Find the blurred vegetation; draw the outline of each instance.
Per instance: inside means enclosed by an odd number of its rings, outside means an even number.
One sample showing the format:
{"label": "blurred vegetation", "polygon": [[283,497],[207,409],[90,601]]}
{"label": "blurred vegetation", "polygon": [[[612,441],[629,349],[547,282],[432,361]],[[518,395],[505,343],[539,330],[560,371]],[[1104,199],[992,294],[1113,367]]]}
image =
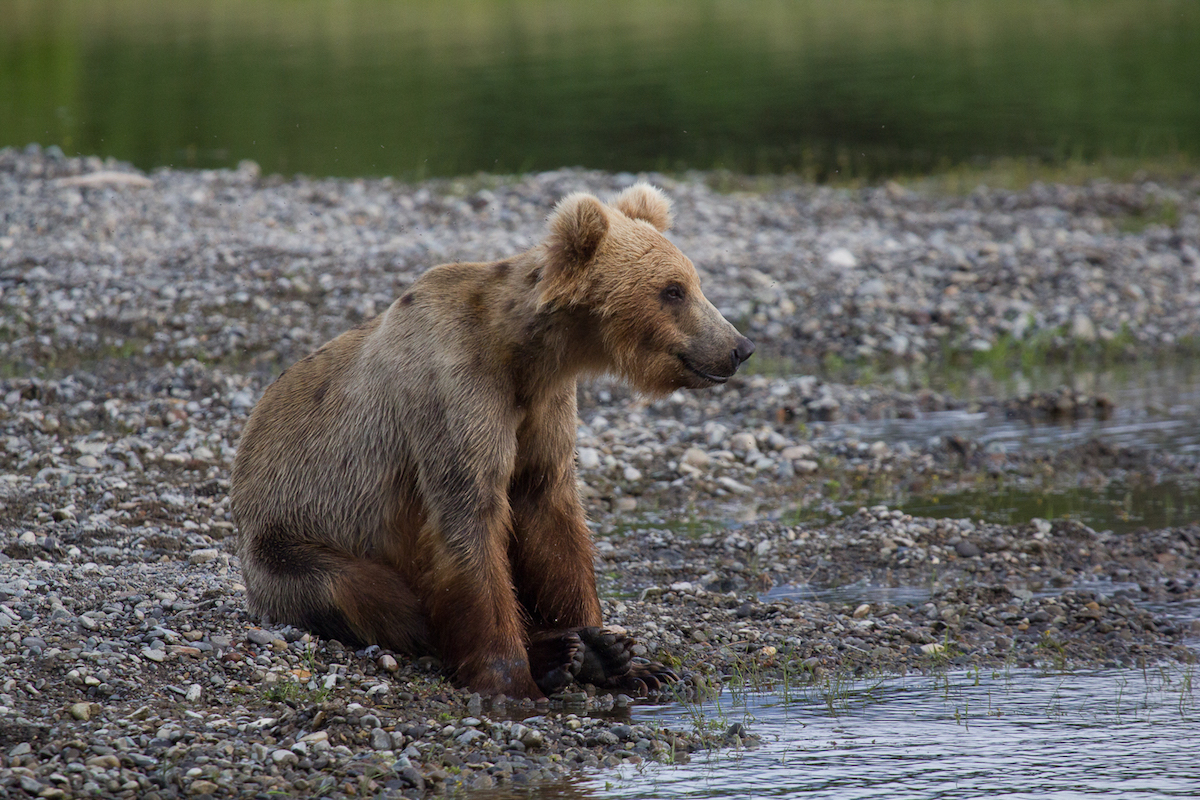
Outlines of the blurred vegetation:
{"label": "blurred vegetation", "polygon": [[847,0],[639,2],[615,0],[602,6],[580,0],[253,0],[0,0],[0,145],[57,144],[69,153],[112,155],[145,167],[230,165],[251,157],[271,171],[343,175],[393,174],[413,177],[585,166],[616,170],[728,169],[740,173],[793,173],[808,179],[842,181],[934,173],[970,177],[1006,157],[1006,180],[1065,165],[1083,173],[1098,163],[1143,163],[1190,168],[1200,153],[1200,5],[1189,0]]}

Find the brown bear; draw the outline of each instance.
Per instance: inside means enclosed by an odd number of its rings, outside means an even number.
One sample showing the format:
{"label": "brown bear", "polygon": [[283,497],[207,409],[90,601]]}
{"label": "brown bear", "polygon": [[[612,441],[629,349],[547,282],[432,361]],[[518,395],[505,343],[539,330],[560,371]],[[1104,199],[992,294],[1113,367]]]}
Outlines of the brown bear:
{"label": "brown bear", "polygon": [[721,384],[754,350],[703,295],[692,263],[663,235],[670,223],[670,204],[658,190],[641,182],[605,204],[589,194],[568,195],[552,212],[545,241],[525,253],[493,263],[451,263],[430,269],[381,315],[339,336],[287,370],[267,389],[244,429],[233,468],[231,500],[240,535],[238,546],[250,607],[260,614],[357,646],[375,644],[412,655],[436,654],[458,683],[480,693],[537,699],[575,680],[611,689],[646,691],[677,678],[667,667],[630,658],[631,639],[619,630],[604,629],[593,570],[593,546],[575,481],[576,377],[610,371],[650,394]]}

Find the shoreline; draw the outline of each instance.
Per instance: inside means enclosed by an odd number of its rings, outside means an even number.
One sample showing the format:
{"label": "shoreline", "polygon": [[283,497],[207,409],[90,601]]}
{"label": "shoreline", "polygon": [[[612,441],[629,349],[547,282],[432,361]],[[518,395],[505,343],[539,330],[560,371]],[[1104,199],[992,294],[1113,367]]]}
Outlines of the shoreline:
{"label": "shoreline", "polygon": [[[422,269],[447,260],[501,257],[529,246],[557,197],[576,188],[609,193],[633,177],[572,170],[517,177],[456,194],[450,184],[262,178],[255,170],[139,173],[123,165],[0,150],[0,326],[0,677],[0,787],[37,796],[175,797],[283,792],[409,796],[494,786],[521,788],[627,762],[680,760],[703,748],[753,746],[753,730],[666,730],[631,720],[628,697],[593,696],[575,686],[547,708],[509,701],[499,706],[449,686],[430,663],[373,650],[357,654],[289,628],[264,627],[245,613],[225,492],[238,432],[273,373],[387,304]],[[1194,661],[1199,624],[1164,614],[1162,604],[1200,598],[1200,522],[1132,532],[1098,531],[1070,518],[1003,525],[972,519],[930,519],[875,505],[826,521],[773,517],[769,509],[829,501],[833,484],[901,487],[914,494],[958,485],[1051,487],[1075,483],[1200,482],[1200,458],[1091,443],[1040,453],[995,451],[949,435],[923,446],[814,440],[813,427],[857,419],[902,419],[961,408],[1052,425],[1111,413],[1114,399],[1066,390],[979,399],[928,390],[841,384],[810,375],[744,374],[717,389],[647,401],[606,380],[580,386],[580,481],[598,543],[597,571],[607,621],[628,628],[646,655],[681,665],[697,698],[738,680],[817,682],[837,676],[978,667],[1065,669]],[[675,241],[698,263],[709,298],[765,348],[815,364],[886,356],[931,364],[946,346],[967,356],[1011,347],[1023,318],[1029,351],[1108,345],[1126,356],[1186,351],[1200,335],[1200,179],[1165,188],[1150,182],[930,197],[887,186],[843,191],[814,187],[718,194],[701,181],[662,178],[676,205]],[[1122,231],[1123,221],[1171,200],[1175,219]]]}

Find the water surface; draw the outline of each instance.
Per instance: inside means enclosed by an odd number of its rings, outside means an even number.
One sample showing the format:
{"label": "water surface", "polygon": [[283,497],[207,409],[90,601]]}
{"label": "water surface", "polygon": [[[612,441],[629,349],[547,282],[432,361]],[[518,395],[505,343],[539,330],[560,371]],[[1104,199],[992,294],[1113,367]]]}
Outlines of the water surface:
{"label": "water surface", "polygon": [[629,767],[599,776],[589,786],[599,798],[894,798],[993,797],[1067,800],[1071,798],[1157,798],[1194,796],[1200,784],[1200,722],[1190,669],[1174,666],[1144,672],[1107,670],[1053,675],[1029,670],[944,673],[940,675],[822,683],[785,694],[730,696],[696,709],[676,705],[636,709],[635,719],[685,729],[698,724],[711,727],[743,722],[764,739],[757,750],[701,754],[685,765]]}
{"label": "water surface", "polygon": [[790,0],[748,3],[737,0],[612,0],[601,8],[583,0],[460,0],[397,2],[375,0],[0,0],[0,145],[56,144],[70,154],[114,156],[141,166],[229,166],[250,157],[270,171],[334,175],[457,175],[481,171],[501,173],[575,166],[628,170],[726,167],[741,172],[797,171],[811,178],[876,177],[1003,155],[1049,160],[1200,155],[1200,5],[1188,0]]}

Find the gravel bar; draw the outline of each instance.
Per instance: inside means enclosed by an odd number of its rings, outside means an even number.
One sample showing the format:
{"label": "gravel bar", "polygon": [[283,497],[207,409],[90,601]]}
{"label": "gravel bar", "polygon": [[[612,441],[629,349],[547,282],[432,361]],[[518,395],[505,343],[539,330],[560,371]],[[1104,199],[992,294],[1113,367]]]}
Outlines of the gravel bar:
{"label": "gravel bar", "polygon": [[[472,789],[536,786],[626,762],[683,760],[705,747],[754,747],[753,730],[670,729],[637,721],[632,698],[577,687],[545,704],[479,698],[448,685],[434,660],[359,650],[247,616],[226,492],[238,434],[259,394],[279,370],[337,333],[383,310],[422,270],[441,261],[495,259],[532,245],[554,203],[569,191],[615,192],[636,176],[577,171],[422,182],[280,178],[247,163],[232,171],[154,171],[32,147],[0,151],[0,791],[12,797],[421,796]],[[1048,470],[1107,479],[1200,480],[1196,459],[1092,444],[1052,454],[994,452],[953,437],[920,446],[812,439],[816,425],[964,408],[1051,421],[1109,414],[1111,400],[1065,392],[967,402],[940,393],[833,383],[801,374],[746,374],[715,390],[646,400],[607,380],[580,388],[580,480],[597,536],[597,565],[606,617],[639,637],[639,654],[679,665],[693,699],[736,680],[819,682],[839,673],[900,672],[960,665],[1133,666],[1193,658],[1197,624],[1170,609],[1200,596],[1200,524],[1120,535],[1063,519],[1008,527],[974,520],[923,519],[876,505],[825,523],[787,521],[762,509],[823,502],[830,481],[884,480],[914,488],[989,478],[1040,481]],[[708,296],[768,354],[797,366],[829,358],[921,361],[1029,340],[1050,349],[1111,345],[1135,355],[1188,351],[1200,338],[1200,182],[1108,184],[934,197],[893,185],[852,190],[781,184],[758,191],[715,192],[712,176],[649,176],[675,200],[675,242],[697,262]],[[919,587],[903,598],[877,590]]]}

